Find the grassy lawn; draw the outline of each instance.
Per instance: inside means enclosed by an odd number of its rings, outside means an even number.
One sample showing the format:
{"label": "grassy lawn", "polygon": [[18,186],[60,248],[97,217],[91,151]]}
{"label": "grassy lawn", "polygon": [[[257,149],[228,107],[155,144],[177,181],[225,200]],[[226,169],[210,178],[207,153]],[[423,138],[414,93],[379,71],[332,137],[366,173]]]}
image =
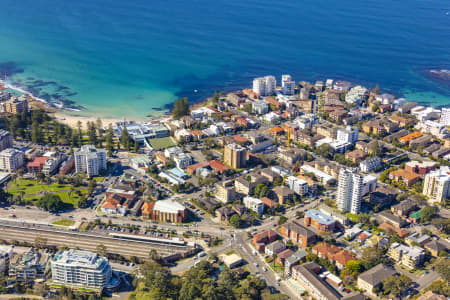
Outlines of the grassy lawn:
{"label": "grassy lawn", "polygon": [[43,196],[37,194],[46,191],[59,196],[63,202],[67,203],[73,207],[77,207],[78,200],[83,196],[87,195],[87,187],[80,187],[76,190],[72,192],[69,198],[69,191],[72,186],[71,185],[57,184],[52,184],[48,185],[44,183],[39,183],[34,180],[22,179],[18,179],[15,183],[11,183],[11,187],[6,191],[14,195],[20,195],[22,191],[24,195],[28,195],[33,194],[30,196],[24,196],[23,200],[28,201],[35,202]]}
{"label": "grassy lawn", "polygon": [[171,147],[176,146],[176,142],[170,137],[166,137],[164,138],[160,138],[150,139],[149,141],[153,149],[157,150],[163,149]]}
{"label": "grassy lawn", "polygon": [[52,184],[48,185],[44,183],[39,183],[35,180],[23,179],[17,179],[15,183],[11,182],[10,188],[6,191],[9,193],[15,195],[19,195],[22,190],[25,195],[30,194],[36,194],[45,191],[59,191],[63,190],[70,189],[70,185],[58,184]]}
{"label": "grassy lawn", "polygon": [[63,219],[56,221],[51,224],[57,225],[64,226],[73,226],[75,223],[75,221],[68,219]]}

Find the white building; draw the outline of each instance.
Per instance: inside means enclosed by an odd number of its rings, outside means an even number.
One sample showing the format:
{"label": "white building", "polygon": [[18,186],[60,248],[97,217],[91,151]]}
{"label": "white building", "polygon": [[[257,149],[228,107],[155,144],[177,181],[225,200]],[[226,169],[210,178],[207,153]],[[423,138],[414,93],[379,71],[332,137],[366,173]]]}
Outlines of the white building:
{"label": "white building", "polygon": [[423,122],[419,122],[416,126],[417,129],[424,133],[429,133],[437,137],[442,139],[448,137],[449,133],[446,127],[441,123],[429,120],[427,120]]}
{"label": "white building", "polygon": [[274,94],[275,93],[276,85],[276,80],[274,76],[264,76],[266,77],[255,78],[253,81],[253,91],[259,95],[263,97],[264,96],[270,96]]}
{"label": "white building", "polygon": [[282,93],[285,95],[294,95],[295,93],[295,81],[293,81],[291,75],[282,75]]}
{"label": "white building", "polygon": [[247,196],[248,197],[244,197],[243,202],[245,207],[261,215],[264,211],[264,203],[260,200],[259,199]]}
{"label": "white building", "polygon": [[91,145],[83,145],[80,150],[74,153],[75,167],[76,173],[86,173],[89,177],[99,175],[101,171],[106,170],[107,168],[107,155],[105,150],[101,149],[97,149]]}
{"label": "white building", "polygon": [[104,288],[110,282],[112,274],[112,269],[107,259],[103,257],[99,257],[96,253],[85,251],[70,249],[72,250],[62,250],[58,252],[52,260],[51,263],[52,278],[53,282],[65,285],[99,288]]}
{"label": "white building", "polygon": [[175,147],[166,148],[164,151],[164,156],[170,159],[174,159],[175,157],[176,156],[183,153],[182,149],[178,147],[175,146]]}
{"label": "white building", "polygon": [[356,104],[360,104],[363,98],[368,92],[367,88],[366,88],[359,85],[350,89],[345,98],[345,102],[353,104],[356,103]]}
{"label": "white building", "polygon": [[318,117],[314,114],[306,114],[297,118],[295,121],[299,128],[304,129],[311,129],[313,125],[318,123]]}
{"label": "white building", "polygon": [[289,176],[287,179],[289,188],[295,192],[297,194],[302,196],[308,193],[308,184],[306,181],[293,176]]}
{"label": "white building", "polygon": [[279,120],[280,120],[281,117],[277,114],[273,112],[270,112],[266,114],[262,117],[264,121],[268,122],[269,123],[275,122]]}
{"label": "white building", "polygon": [[252,111],[253,113],[261,115],[262,114],[266,114],[269,110],[269,105],[266,101],[262,100],[257,100],[252,103]]}
{"label": "white building", "polygon": [[450,124],[450,108],[442,108],[441,113],[440,120],[440,124],[444,125],[445,126],[449,126]]}
{"label": "white building", "polygon": [[439,117],[441,116],[441,111],[432,107],[429,107],[417,106],[411,109],[411,114],[415,116],[418,120],[419,122],[423,122],[427,120],[440,118]]}
{"label": "white building", "polygon": [[182,169],[186,169],[188,166],[192,164],[193,160],[191,156],[184,153],[180,153],[174,157],[174,160],[178,168]]}
{"label": "white building", "polygon": [[441,202],[445,198],[450,197],[450,167],[446,166],[442,166],[439,170],[432,171],[425,176],[423,191],[424,195],[429,197],[429,203],[437,202]]}
{"label": "white building", "polygon": [[311,173],[313,174],[320,179],[323,184],[328,184],[335,179],[334,177],[324,172],[309,165],[302,165],[301,168],[303,173]]}
{"label": "white building", "polygon": [[208,117],[215,113],[215,111],[207,107],[201,107],[196,109],[195,109],[191,111],[191,117],[197,119],[201,119],[205,117]]}
{"label": "white building", "polygon": [[381,165],[381,161],[379,157],[375,156],[370,158],[369,158],[361,162],[360,163],[360,168],[361,172],[368,173],[377,168]]}
{"label": "white building", "polygon": [[13,148],[7,148],[0,152],[0,170],[10,172],[12,172],[18,169],[23,166],[24,162],[24,153],[20,151]]}
{"label": "white building", "polygon": [[376,177],[371,175],[366,175],[368,176],[364,176],[363,181],[363,185],[362,196],[369,194],[371,192],[375,191],[377,184],[377,179]]}
{"label": "white building", "polygon": [[337,136],[336,140],[340,142],[350,143],[353,144],[358,140],[358,136],[359,132],[358,129],[355,129],[350,126],[348,126],[344,129],[341,129],[337,130]]}
{"label": "white building", "polygon": [[337,205],[339,209],[343,212],[350,212],[354,214],[359,213],[361,204],[361,200],[363,187],[363,176],[357,173],[353,170],[349,170],[345,168],[341,168],[339,174],[337,196]]}

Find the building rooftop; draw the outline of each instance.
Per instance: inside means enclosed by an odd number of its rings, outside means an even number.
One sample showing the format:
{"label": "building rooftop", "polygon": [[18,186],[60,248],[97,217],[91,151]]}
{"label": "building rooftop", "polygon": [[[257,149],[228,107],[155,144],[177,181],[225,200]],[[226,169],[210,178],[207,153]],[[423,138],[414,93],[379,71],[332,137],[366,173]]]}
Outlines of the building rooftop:
{"label": "building rooftop", "polygon": [[177,212],[182,211],[186,208],[177,202],[171,199],[167,199],[169,200],[160,200],[156,202],[153,209],[157,211],[169,213],[179,213]]}
{"label": "building rooftop", "polygon": [[331,217],[319,211],[314,209],[309,209],[311,210],[306,211],[305,216],[315,220],[321,224],[326,225],[331,225],[335,222],[334,218]]}

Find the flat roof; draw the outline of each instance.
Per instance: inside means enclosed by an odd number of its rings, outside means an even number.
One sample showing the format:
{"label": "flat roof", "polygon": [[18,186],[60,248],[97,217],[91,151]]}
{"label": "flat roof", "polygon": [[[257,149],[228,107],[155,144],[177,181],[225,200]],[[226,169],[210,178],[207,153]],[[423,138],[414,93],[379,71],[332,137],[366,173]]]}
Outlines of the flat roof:
{"label": "flat roof", "polygon": [[320,224],[329,225],[333,224],[335,221],[333,218],[319,211],[314,209],[309,209],[311,210],[306,211],[305,215],[310,218],[315,220],[319,222]]}

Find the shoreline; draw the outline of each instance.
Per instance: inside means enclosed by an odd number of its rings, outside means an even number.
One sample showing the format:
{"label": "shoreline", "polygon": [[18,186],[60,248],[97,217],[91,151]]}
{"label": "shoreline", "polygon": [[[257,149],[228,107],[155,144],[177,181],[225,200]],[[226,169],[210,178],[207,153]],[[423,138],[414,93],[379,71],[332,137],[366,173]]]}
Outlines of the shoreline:
{"label": "shoreline", "polygon": [[[34,105],[45,107],[44,108],[47,112],[54,115],[57,120],[73,128],[78,128],[78,122],[82,122],[82,128],[86,129],[87,122],[96,122],[99,118],[102,122],[102,126],[106,127],[110,124],[123,121],[123,118],[103,116],[90,116],[88,110],[80,109],[74,107],[66,106],[62,103],[54,103],[50,102],[45,99],[36,96],[25,88],[14,84],[10,82],[6,79],[0,79],[0,88],[13,90],[22,94],[26,95],[34,101],[39,102]],[[170,108],[175,101],[166,105],[162,108],[154,109],[156,113],[147,115],[142,117],[132,116],[126,116],[126,121],[142,122],[156,119],[170,115]],[[190,100],[189,106],[194,107],[201,105],[211,97],[204,96],[202,99]],[[444,107],[449,107],[449,103],[441,104],[432,104],[428,101],[416,101],[421,105],[431,106],[439,108]],[[427,69],[428,76],[435,80],[436,75],[431,71],[437,71],[433,69]],[[229,89],[222,89],[224,93],[234,92],[242,89],[236,89],[236,86]],[[388,90],[387,92],[402,97],[407,96],[397,92],[393,92]],[[447,82],[449,78],[439,80]],[[411,102],[415,100],[407,100]],[[86,115],[82,114],[86,111]],[[80,116],[76,114],[80,112]],[[166,111],[163,114],[162,111]]]}
{"label": "shoreline", "polygon": [[[57,121],[66,125],[67,125],[75,130],[78,126],[78,122],[81,122],[82,126],[82,129],[87,130],[87,125],[86,127],[87,122],[95,122],[99,119],[101,120],[103,128],[104,127],[111,125],[109,124],[114,125],[114,123],[121,122],[123,121],[123,119],[113,118],[98,117],[80,116],[75,116],[67,114],[66,114],[62,111],[58,111],[54,113],[53,114],[53,115]],[[125,120],[130,121],[139,121],[136,119],[132,118],[128,118]]]}

